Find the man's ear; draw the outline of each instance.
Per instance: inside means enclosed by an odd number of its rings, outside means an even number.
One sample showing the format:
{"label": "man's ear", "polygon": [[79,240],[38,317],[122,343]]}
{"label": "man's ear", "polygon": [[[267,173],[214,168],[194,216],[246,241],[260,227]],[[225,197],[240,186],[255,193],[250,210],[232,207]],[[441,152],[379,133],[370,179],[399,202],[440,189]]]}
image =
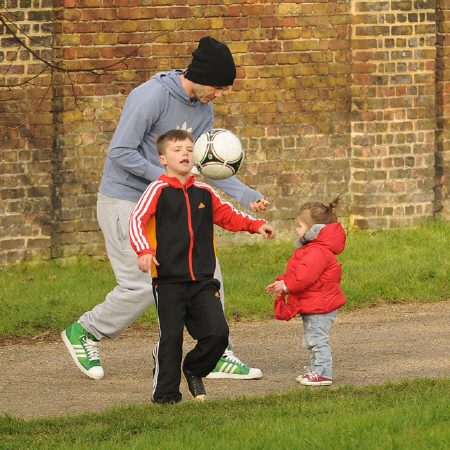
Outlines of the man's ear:
{"label": "man's ear", "polygon": [[166,159],[165,161],[165,156],[163,155],[159,155],[159,160],[162,165],[166,166],[167,164]]}

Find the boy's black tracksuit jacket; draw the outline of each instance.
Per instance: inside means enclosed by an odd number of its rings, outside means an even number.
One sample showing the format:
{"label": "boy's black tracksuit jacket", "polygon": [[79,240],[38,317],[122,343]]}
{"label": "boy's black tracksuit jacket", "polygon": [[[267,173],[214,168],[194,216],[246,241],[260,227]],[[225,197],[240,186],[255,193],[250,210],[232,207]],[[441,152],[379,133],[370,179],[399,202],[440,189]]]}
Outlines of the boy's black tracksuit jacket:
{"label": "boy's black tracksuit jacket", "polygon": [[149,254],[154,254],[160,266],[152,265],[152,276],[154,284],[202,280],[208,279],[214,276],[216,255],[213,223],[230,231],[247,231],[254,234],[267,221],[255,218],[238,210],[228,203],[223,201],[211,186],[198,181],[192,175],[183,185],[177,178],[162,175],[146,189],[130,217],[129,230],[131,244],[138,256]]}

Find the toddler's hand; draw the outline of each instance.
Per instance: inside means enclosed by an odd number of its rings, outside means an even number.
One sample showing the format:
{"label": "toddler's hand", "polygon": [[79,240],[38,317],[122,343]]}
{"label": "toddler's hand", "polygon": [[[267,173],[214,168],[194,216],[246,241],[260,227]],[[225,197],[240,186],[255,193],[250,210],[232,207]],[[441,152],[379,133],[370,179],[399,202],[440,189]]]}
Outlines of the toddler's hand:
{"label": "toddler's hand", "polygon": [[284,281],[282,280],[278,280],[271,284],[266,287],[266,292],[274,297],[276,297],[280,292],[284,291]]}

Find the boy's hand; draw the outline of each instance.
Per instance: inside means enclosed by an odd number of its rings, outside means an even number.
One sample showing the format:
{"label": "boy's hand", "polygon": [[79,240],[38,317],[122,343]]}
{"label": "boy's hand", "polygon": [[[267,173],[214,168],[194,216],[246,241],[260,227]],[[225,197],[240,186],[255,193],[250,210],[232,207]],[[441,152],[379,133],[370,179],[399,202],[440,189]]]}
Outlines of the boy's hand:
{"label": "boy's hand", "polygon": [[267,207],[270,203],[268,202],[266,198],[262,197],[258,202],[254,202],[250,203],[251,210],[257,212],[266,211]]}
{"label": "boy's hand", "polygon": [[151,265],[152,261],[157,267],[159,264],[156,259],[154,255],[149,254],[145,254],[138,258],[138,267],[142,272],[147,273],[151,270]]}
{"label": "boy's hand", "polygon": [[284,291],[284,281],[282,280],[278,280],[271,284],[266,287],[266,292],[274,297],[276,297],[280,292]]}
{"label": "boy's hand", "polygon": [[258,230],[258,233],[262,235],[265,238],[272,239],[274,238],[276,234],[276,230],[271,226],[267,224],[263,224]]}

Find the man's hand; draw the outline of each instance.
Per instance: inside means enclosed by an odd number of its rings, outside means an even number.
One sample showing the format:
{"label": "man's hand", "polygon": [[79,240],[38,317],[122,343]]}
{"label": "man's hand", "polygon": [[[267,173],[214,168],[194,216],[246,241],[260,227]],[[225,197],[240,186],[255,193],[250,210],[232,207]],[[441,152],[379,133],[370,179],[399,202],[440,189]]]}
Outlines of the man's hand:
{"label": "man's hand", "polygon": [[151,270],[151,265],[152,261],[157,267],[159,264],[154,255],[149,254],[145,254],[138,258],[138,267],[142,272],[147,273]]}
{"label": "man's hand", "polygon": [[269,203],[265,197],[262,197],[259,201],[250,203],[251,210],[257,212],[266,211],[270,203]]}
{"label": "man's hand", "polygon": [[274,238],[276,234],[276,230],[271,226],[267,224],[263,224],[258,230],[258,233],[262,235],[265,238],[272,239]]}

